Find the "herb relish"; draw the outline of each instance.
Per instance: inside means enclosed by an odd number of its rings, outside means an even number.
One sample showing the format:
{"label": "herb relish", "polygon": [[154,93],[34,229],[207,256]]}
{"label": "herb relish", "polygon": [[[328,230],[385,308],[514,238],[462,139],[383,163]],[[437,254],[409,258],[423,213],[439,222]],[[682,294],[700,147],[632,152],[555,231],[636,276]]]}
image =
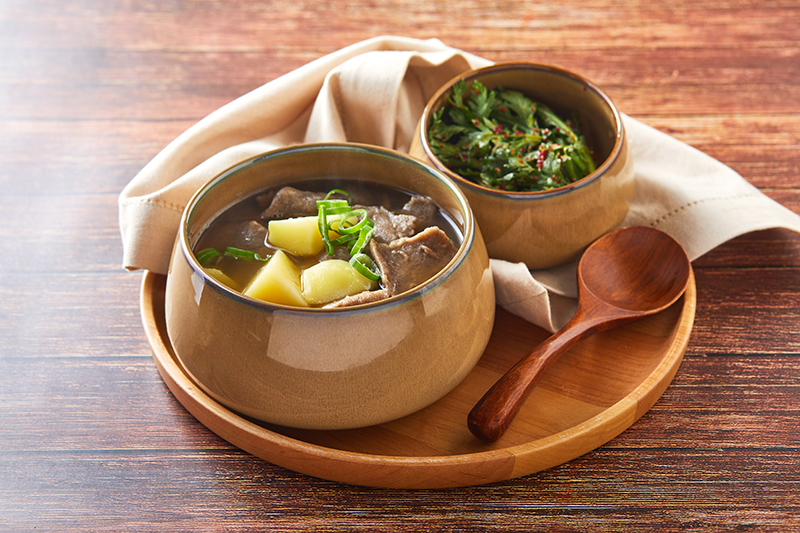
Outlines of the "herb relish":
{"label": "herb relish", "polygon": [[596,167],[589,149],[578,127],[577,113],[569,120],[563,120],[544,104],[534,101],[517,91],[503,89],[489,90],[477,80],[468,85],[461,79],[446,97],[444,105],[434,112],[428,132],[428,139],[433,154],[449,169],[468,180],[489,188],[508,191],[527,192],[550,190],[575,182],[593,172]]}

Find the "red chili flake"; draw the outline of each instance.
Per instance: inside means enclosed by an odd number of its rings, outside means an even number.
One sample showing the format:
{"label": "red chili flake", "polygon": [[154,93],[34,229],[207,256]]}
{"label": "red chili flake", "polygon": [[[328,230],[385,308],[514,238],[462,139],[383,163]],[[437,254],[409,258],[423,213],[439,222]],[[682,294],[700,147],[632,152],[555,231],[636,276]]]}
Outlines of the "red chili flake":
{"label": "red chili flake", "polygon": [[503,131],[503,127],[502,125],[498,125],[493,129],[493,133],[498,134],[502,133]]}
{"label": "red chili flake", "polygon": [[480,121],[477,119],[476,118],[473,122],[475,125],[480,126]]}
{"label": "red chili flake", "polygon": [[503,112],[507,112],[508,111],[506,107],[498,107],[499,111]]}
{"label": "red chili flake", "polygon": [[547,156],[547,151],[546,149],[542,149],[539,153],[537,160],[537,167],[540,171],[543,167],[544,163]]}
{"label": "red chili flake", "polygon": [[497,167],[496,166],[495,171],[499,173],[500,171],[500,169],[501,168]]}

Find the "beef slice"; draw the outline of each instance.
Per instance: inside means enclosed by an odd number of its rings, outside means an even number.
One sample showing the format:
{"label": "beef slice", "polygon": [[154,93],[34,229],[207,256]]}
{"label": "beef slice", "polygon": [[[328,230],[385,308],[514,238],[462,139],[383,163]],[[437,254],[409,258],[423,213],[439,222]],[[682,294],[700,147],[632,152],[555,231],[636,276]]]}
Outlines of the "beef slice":
{"label": "beef slice", "polygon": [[375,240],[370,240],[370,253],[381,270],[381,278],[382,284],[389,292],[393,296],[411,289],[425,282],[439,272],[455,255],[457,248],[445,233],[438,227],[432,226],[413,236],[400,238],[388,243],[382,243]]}

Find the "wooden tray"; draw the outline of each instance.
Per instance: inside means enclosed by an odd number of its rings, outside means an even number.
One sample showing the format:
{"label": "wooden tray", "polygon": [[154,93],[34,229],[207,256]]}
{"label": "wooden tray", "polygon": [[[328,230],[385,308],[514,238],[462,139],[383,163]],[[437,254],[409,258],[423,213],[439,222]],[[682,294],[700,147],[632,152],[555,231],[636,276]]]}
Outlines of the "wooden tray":
{"label": "wooden tray", "polygon": [[432,406],[401,419],[381,425],[352,430],[322,431],[300,430],[259,423],[232,412],[205,394],[183,371],[167,338],[164,316],[165,276],[146,272],[143,280],[140,303],[144,326],[159,371],[168,388],[192,415],[226,441],[264,460],[298,472],[330,480],[359,485],[396,488],[439,488],[485,484],[523,476],[567,462],[611,440],[641,417],[663,393],[677,371],[686,348],[694,320],[696,289],[693,276],[684,297],[664,312],[630,325],[600,333],[578,344],[556,363],[535,389],[504,437],[492,445],[483,444],[471,435],[466,426],[466,414],[495,380],[549,334],[543,330],[498,307],[495,327],[488,346],[478,365],[454,391]]}

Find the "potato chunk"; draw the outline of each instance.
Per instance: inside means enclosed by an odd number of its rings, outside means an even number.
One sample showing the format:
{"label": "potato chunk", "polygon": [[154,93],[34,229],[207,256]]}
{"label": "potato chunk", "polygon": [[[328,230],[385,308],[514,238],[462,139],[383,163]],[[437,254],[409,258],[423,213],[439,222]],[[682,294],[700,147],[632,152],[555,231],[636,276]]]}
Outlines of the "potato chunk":
{"label": "potato chunk", "polygon": [[377,283],[367,279],[346,261],[339,259],[331,259],[315,265],[303,271],[301,278],[302,295],[310,304],[322,304],[326,303],[376,288]]}
{"label": "potato chunk", "polygon": [[[324,249],[324,244],[318,228],[318,216],[308,216],[278,220],[268,222],[268,242],[275,247],[285,250],[293,255],[304,256],[316,255]],[[336,240],[340,235],[334,232],[329,232],[329,237]],[[335,220],[341,218],[341,215],[329,216],[327,220]]]}
{"label": "potato chunk", "polygon": [[242,293],[254,298],[272,303],[301,307],[308,307],[308,302],[303,298],[300,288],[300,270],[283,251],[277,251],[272,257],[257,273]]}
{"label": "potato chunk", "polygon": [[236,291],[241,291],[239,284],[222,271],[216,268],[205,268],[206,272],[211,276],[221,283],[232,289]]}

